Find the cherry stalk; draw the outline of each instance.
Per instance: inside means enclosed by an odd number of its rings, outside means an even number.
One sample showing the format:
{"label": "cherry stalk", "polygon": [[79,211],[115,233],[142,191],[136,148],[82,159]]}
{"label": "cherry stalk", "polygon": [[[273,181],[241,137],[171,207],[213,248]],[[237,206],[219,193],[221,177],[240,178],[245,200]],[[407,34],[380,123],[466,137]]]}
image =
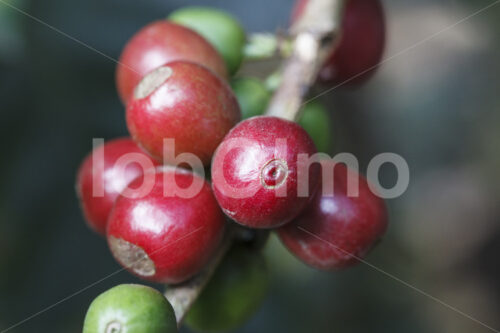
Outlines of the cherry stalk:
{"label": "cherry stalk", "polygon": [[295,36],[291,55],[283,66],[281,85],[276,91],[267,110],[266,115],[278,117],[294,121],[298,120],[301,107],[309,88],[315,83],[321,67],[336,44],[340,32],[345,0],[313,0],[308,2],[302,15],[290,28],[290,34]]}

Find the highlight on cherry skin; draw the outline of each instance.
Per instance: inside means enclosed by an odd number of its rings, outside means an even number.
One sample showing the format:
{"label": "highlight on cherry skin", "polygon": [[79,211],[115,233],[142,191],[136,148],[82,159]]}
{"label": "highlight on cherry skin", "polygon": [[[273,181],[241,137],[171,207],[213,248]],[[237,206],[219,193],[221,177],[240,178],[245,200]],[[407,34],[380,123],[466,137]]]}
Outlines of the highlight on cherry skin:
{"label": "highlight on cherry skin", "polygon": [[[301,162],[300,156],[308,157],[316,153],[316,149],[312,140],[305,130],[295,123],[280,118],[265,116],[260,116],[248,119],[240,123],[230,131],[218,148],[214,156],[211,171],[214,193],[220,206],[230,218],[242,225],[254,228],[275,228],[287,223],[299,214],[309,201],[309,196],[316,192],[319,181],[319,166],[316,162],[311,165]],[[307,188],[308,192],[304,195],[299,195],[299,188]]]}
{"label": "highlight on cherry skin", "polygon": [[112,288],[98,296],[91,304],[85,317],[82,333],[174,333],[178,332],[176,320],[173,308],[163,295],[153,288],[146,286],[134,284],[124,284]]}
{"label": "highlight on cherry skin", "polygon": [[142,78],[151,71],[171,61],[182,60],[193,62],[207,67],[222,79],[227,79],[226,64],[215,48],[204,38],[194,31],[181,25],[165,20],[160,20],[148,24],[136,33],[125,46],[119,59],[116,71],[116,83],[118,92],[122,101],[126,105],[132,97],[135,88]]}
{"label": "highlight on cherry skin", "polygon": [[121,192],[126,188],[129,183],[143,173],[143,169],[153,168],[161,164],[151,157],[129,138],[119,138],[108,142],[94,149],[83,161],[78,171],[76,183],[76,189],[84,215],[89,226],[98,233],[104,236],[106,231],[106,225],[109,214],[116,199]]}
{"label": "highlight on cherry skin", "polygon": [[[225,217],[217,203],[210,187],[206,180],[188,170],[170,167],[160,167],[154,171],[154,185],[151,190],[136,197],[119,195],[108,221],[107,238],[111,252],[117,261],[131,273],[143,279],[160,283],[176,284],[185,281],[201,271],[214,254],[221,242],[225,228]],[[133,181],[129,186],[133,188],[143,183],[147,173]]]}
{"label": "highlight on cherry skin", "polygon": [[[146,76],[138,85],[135,90],[134,95],[127,107],[126,114],[127,126],[133,138],[146,150],[153,156],[168,164],[172,163],[174,154],[191,153],[201,160],[204,166],[209,166],[213,154],[219,144],[230,129],[240,120],[241,116],[238,103],[229,85],[206,68],[191,62],[179,61],[174,61],[158,68]],[[174,139],[176,152],[171,152],[171,159],[164,153],[164,139]]]}
{"label": "highlight on cherry skin", "polygon": [[[348,0],[346,2],[341,30],[342,34],[338,45],[328,58],[322,68],[319,74],[319,81],[329,86],[333,86],[341,84],[351,86],[362,84],[368,80],[373,74],[381,61],[385,47],[386,31],[384,10],[380,0]],[[298,0],[295,4],[292,14],[292,23],[296,21],[302,14],[309,0]]]}
{"label": "highlight on cherry skin", "polygon": [[[321,184],[322,188],[318,191],[309,206],[292,222],[277,230],[279,237],[288,250],[301,260],[308,265],[321,270],[337,270],[352,266],[362,260],[383,235],[387,229],[388,217],[384,201],[371,191],[367,180],[356,172],[347,168],[344,164],[334,164],[330,161],[322,161],[322,167],[330,181],[322,180]],[[357,194],[352,196],[349,195],[349,185],[357,188]]]}

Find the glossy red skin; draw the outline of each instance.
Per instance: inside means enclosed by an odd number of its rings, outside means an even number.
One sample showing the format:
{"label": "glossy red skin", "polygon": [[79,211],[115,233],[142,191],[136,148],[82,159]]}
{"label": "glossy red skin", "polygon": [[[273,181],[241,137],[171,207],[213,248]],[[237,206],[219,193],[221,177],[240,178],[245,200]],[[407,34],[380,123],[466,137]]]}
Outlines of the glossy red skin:
{"label": "glossy red skin", "polygon": [[[246,120],[238,124],[226,137],[217,150],[212,163],[212,182],[215,195],[224,212],[232,219],[244,226],[254,228],[275,228],[289,222],[302,211],[310,199],[298,196],[297,185],[298,180],[297,173],[297,154],[302,153],[311,155],[317,152],[312,140],[306,132],[297,124],[280,118],[264,116],[258,116]],[[287,162],[288,168],[288,176],[282,186],[286,186],[286,196],[277,197],[274,189],[268,189],[262,185],[260,177],[262,168],[269,161],[277,158]],[[255,189],[255,193],[251,196],[246,198],[236,198],[224,189],[224,182],[222,177],[225,177],[225,182],[233,188],[237,189],[246,188]],[[319,182],[319,165],[315,162],[309,169],[309,193],[315,193]],[[236,149],[230,140],[238,138],[243,138],[248,141],[240,149]],[[278,138],[286,139],[286,148],[275,151],[275,141]]]}
{"label": "glossy red skin", "polygon": [[[135,163],[129,164],[125,170],[125,177],[121,178],[117,173],[117,169],[115,164],[119,158],[128,153],[139,153],[150,159],[154,166],[158,166],[160,163],[154,160],[139,147],[129,138],[121,138],[110,141],[99,147],[85,158],[80,167],[77,175],[76,188],[84,215],[89,226],[98,233],[105,236],[107,220],[113,205],[120,192],[122,192],[130,182],[142,174],[143,170],[141,166]],[[93,196],[93,175],[92,170],[93,156],[100,156],[104,149],[103,172],[95,176],[103,180],[104,188],[104,196],[100,197]],[[95,163],[99,162],[96,158]]]}
{"label": "glossy red skin", "polygon": [[135,88],[144,75],[158,67],[166,63],[177,60],[182,60],[191,61],[205,66],[223,78],[227,77],[226,65],[221,57],[211,44],[198,34],[192,30],[165,20],[163,21],[155,21],[144,27],[132,37],[132,38],[126,45],[120,57],[116,73],[116,81],[119,94],[125,106],[132,96]]}
{"label": "glossy red skin", "polygon": [[281,240],[288,250],[305,263],[320,270],[337,270],[351,266],[359,262],[358,258],[362,259],[383,235],[387,228],[388,218],[384,201],[369,190],[367,179],[356,173],[359,178],[359,197],[350,197],[346,196],[347,180],[347,169],[344,164],[339,164],[335,167],[333,176],[334,186],[333,195],[325,195],[319,189],[311,203],[299,217],[289,224],[281,228],[277,231]]}
{"label": "glossy red skin", "polygon": [[[219,144],[227,133],[241,119],[241,114],[237,100],[227,84],[204,67],[193,63],[177,61],[161,67],[170,67],[173,71],[172,75],[147,97],[140,99],[133,98],[128,106],[126,115],[128,128],[132,136],[145,150],[158,159],[163,160],[163,138],[175,138],[175,155],[186,152],[193,153],[207,166],[209,165],[213,154]],[[168,164],[173,161],[164,161]]]}
{"label": "glossy red skin", "polygon": [[[380,0],[347,0],[343,21],[341,39],[335,51],[330,55],[319,74],[319,80],[323,83],[330,85],[335,85],[343,83],[347,85],[355,85],[363,83],[372,76],[375,71],[372,67],[376,66],[381,62],[385,44],[386,33],[384,12]],[[296,20],[300,16],[309,0],[298,0],[294,9],[292,16],[292,22]]]}
{"label": "glossy red skin", "polygon": [[[199,176],[187,170],[168,168],[158,168],[155,177],[155,184],[151,192],[142,198],[127,198],[121,195],[117,200],[109,219],[107,234],[108,242],[111,236],[127,241],[142,248],[154,263],[156,271],[155,275],[146,277],[129,270],[133,274],[141,278],[155,282],[173,284],[182,282],[199,273],[202,269],[213,256],[222,239],[225,227],[225,218],[215,199],[209,184]],[[165,197],[164,192],[172,193],[173,183],[163,182],[163,172],[175,173],[175,180],[179,188],[187,188],[193,181],[193,176],[205,182],[200,192],[193,193],[193,198],[183,198],[176,196]],[[131,187],[138,186],[144,181],[142,176],[131,183]],[[113,252],[116,259],[120,261]]]}

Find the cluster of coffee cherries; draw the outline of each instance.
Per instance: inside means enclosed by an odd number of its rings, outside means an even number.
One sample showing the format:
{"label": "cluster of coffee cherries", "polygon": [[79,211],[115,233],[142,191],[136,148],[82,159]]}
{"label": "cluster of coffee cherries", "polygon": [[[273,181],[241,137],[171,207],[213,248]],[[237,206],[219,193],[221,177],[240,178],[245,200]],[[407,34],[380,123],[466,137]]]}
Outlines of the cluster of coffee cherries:
{"label": "cluster of coffee cherries", "polygon": [[[129,272],[144,280],[174,286],[189,280],[201,272],[214,257],[228,233],[235,234],[233,245],[187,316],[186,323],[197,330],[227,330],[237,327],[257,309],[266,293],[267,282],[266,267],[260,251],[269,230],[274,230],[290,252],[310,266],[324,270],[342,269],[358,262],[380,238],[386,229],[387,219],[384,202],[370,191],[368,182],[354,171],[330,161],[316,162],[307,159],[319,151],[328,152],[330,140],[329,114],[320,103],[307,104],[298,123],[264,115],[273,88],[260,79],[236,76],[244,59],[245,33],[238,21],[221,10],[190,6],[173,12],[167,19],[154,22],[140,29],[126,45],[120,58],[116,78],[118,92],[126,108],[126,122],[131,136],[112,140],[98,147],[83,161],[77,176],[77,190],[83,212],[90,227],[106,238],[112,255]],[[379,0],[348,0],[340,43],[323,67],[319,79],[320,83],[332,86],[354,78],[357,83],[366,80],[381,57],[384,46],[384,20]],[[121,285],[101,294],[90,306],[84,324],[84,332],[174,332],[178,329],[172,307],[161,293],[149,287],[137,285]],[[349,181],[353,177],[358,181],[357,196],[348,196]],[[307,1],[300,0],[296,5],[292,20],[299,18]]]}

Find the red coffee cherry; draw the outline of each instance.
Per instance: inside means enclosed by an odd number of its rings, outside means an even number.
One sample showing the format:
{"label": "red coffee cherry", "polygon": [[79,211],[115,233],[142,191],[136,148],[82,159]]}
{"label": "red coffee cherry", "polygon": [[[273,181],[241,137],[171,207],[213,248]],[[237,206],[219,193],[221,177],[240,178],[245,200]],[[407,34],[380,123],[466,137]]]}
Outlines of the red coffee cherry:
{"label": "red coffee cherry", "polygon": [[[131,194],[126,197],[122,193],[118,198],[109,218],[107,233],[108,244],[115,259],[131,273],[141,278],[155,282],[173,284],[182,282],[198,273],[211,258],[222,240],[225,224],[225,218],[216,201],[209,184],[201,177],[187,170],[164,167],[156,170],[153,189],[146,193]],[[134,188],[141,184],[148,174],[143,177],[139,177],[131,183],[130,187]]]}
{"label": "red coffee cherry", "polygon": [[[348,80],[345,84],[359,84],[369,79],[374,72],[374,66],[378,65],[381,61],[385,45],[385,18],[382,3],[378,0],[347,0],[342,26],[342,33],[340,41],[336,49],[327,60],[319,74],[320,81],[329,85],[334,85],[343,83]],[[304,10],[309,0],[298,0],[295,6],[292,16],[292,21],[297,20]]]}
{"label": "red coffee cherry", "polygon": [[[126,188],[129,183],[143,173],[143,168],[149,166],[151,169],[160,164],[154,160],[141,149],[129,138],[121,138],[110,141],[96,149],[84,159],[79,169],[77,177],[76,186],[77,194],[80,200],[82,209],[89,226],[101,235],[105,235],[106,231],[106,223],[112,207],[119,194]],[[102,184],[102,191],[98,188],[94,188],[94,185],[99,186]],[[117,162],[123,158],[121,167]]]}
{"label": "red coffee cherry", "polygon": [[[319,167],[318,163],[313,163],[307,172],[307,163],[298,162],[299,153],[308,156],[317,152],[312,140],[304,129],[295,123],[275,117],[260,116],[248,119],[240,123],[228,134],[215,153],[212,166],[212,179],[214,192],[219,203],[225,213],[237,222],[245,226],[255,228],[272,228],[280,226],[288,222],[299,214],[309,200],[308,195],[316,191],[319,178]],[[299,187],[308,188],[308,192],[300,196]]]}
{"label": "red coffee cherry", "polygon": [[[333,191],[324,195],[323,189],[319,190],[311,203],[299,217],[289,224],[279,229],[278,234],[281,240],[289,250],[306,264],[321,270],[332,270],[345,268],[359,262],[356,258],[363,258],[381,237],[387,228],[388,218],[384,201],[370,191],[367,180],[356,172],[347,169],[345,165],[336,164],[333,174]],[[348,173],[358,180],[359,186],[358,196],[348,197]],[[322,162],[322,166],[332,166],[332,161]],[[328,185],[323,178],[322,183],[323,188]]]}
{"label": "red coffee cherry", "polygon": [[161,67],[147,75],[136,88],[134,95],[127,108],[127,124],[132,137],[151,154],[159,159],[163,159],[163,139],[168,138],[175,139],[175,154],[187,152],[194,154],[206,165],[210,164],[213,153],[228,131],[239,121],[241,116],[237,100],[228,85],[204,67],[193,63],[176,61]]}
{"label": "red coffee cherry", "polygon": [[225,62],[213,46],[197,33],[192,30],[177,24],[166,21],[156,21],[146,26],[134,35],[125,47],[120,57],[116,75],[117,89],[122,100],[126,105],[132,96],[134,89],[139,82],[147,73],[168,62],[179,60],[191,61],[205,66],[224,78],[228,77]]}

